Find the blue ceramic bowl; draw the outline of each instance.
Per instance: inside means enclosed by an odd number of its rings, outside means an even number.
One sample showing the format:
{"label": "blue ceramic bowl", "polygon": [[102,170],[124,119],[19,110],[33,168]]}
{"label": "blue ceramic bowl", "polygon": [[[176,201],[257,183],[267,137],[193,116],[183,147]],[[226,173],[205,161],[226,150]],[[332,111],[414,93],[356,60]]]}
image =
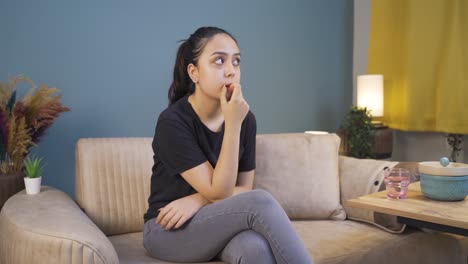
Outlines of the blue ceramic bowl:
{"label": "blue ceramic bowl", "polygon": [[438,162],[420,162],[418,167],[421,177],[421,191],[426,197],[437,200],[446,201],[457,201],[464,200],[468,193],[468,164],[449,162],[447,158],[443,158]]}
{"label": "blue ceramic bowl", "polygon": [[468,176],[440,176],[422,173],[421,174],[421,190],[424,195],[429,198],[437,200],[446,201],[457,201],[464,200],[468,193]]}

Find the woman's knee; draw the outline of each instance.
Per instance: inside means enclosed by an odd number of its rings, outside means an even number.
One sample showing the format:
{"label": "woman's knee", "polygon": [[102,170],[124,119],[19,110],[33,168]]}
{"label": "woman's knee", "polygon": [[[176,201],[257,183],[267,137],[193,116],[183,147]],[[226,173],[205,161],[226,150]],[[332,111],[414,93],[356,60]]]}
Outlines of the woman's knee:
{"label": "woman's knee", "polygon": [[246,212],[247,211],[252,213],[246,217],[252,220],[250,217],[252,216],[259,217],[263,219],[267,218],[269,219],[273,219],[279,215],[284,213],[284,209],[282,207],[278,202],[271,194],[264,190],[258,189],[253,189],[255,190],[248,191],[232,197],[232,203],[228,206],[232,206],[231,210],[242,212]]}
{"label": "woman's knee", "polygon": [[144,224],[143,235],[143,246],[151,256],[156,257],[154,253],[155,252],[154,247],[155,245],[154,236],[151,235],[152,226],[155,224],[150,222],[151,221],[155,222],[154,221],[154,219],[150,219]]}
{"label": "woman's knee", "polygon": [[249,231],[244,231],[235,236],[228,244],[224,250],[223,255],[223,260],[233,263],[241,264],[250,263],[254,263],[259,264],[266,263],[270,264],[272,263],[276,263],[273,253],[269,244],[267,240],[260,234],[251,230],[247,230]]}
{"label": "woman's knee", "polygon": [[268,192],[262,189],[255,189],[246,193],[246,198],[253,203],[261,205],[276,204],[277,202],[273,196]]}
{"label": "woman's knee", "polygon": [[242,261],[239,263],[275,263],[275,261],[272,250],[267,240],[263,236],[258,233],[254,231],[249,231],[248,237],[245,241],[246,248],[244,253],[242,257]]}

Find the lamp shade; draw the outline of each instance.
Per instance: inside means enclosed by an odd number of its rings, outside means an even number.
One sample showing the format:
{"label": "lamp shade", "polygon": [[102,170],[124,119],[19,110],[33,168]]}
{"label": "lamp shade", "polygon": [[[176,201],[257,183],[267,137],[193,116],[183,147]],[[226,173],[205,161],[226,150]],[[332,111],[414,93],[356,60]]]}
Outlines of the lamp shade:
{"label": "lamp shade", "polygon": [[371,111],[372,116],[379,117],[383,116],[383,75],[359,75],[357,78],[357,105],[360,107],[365,107]]}

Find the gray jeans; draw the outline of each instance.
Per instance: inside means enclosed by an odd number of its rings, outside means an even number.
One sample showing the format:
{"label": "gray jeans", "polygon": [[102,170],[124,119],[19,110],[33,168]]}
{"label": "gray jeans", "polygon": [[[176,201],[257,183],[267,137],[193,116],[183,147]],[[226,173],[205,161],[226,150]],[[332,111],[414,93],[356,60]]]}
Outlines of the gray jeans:
{"label": "gray jeans", "polygon": [[259,189],[255,189],[202,207],[194,216],[178,229],[165,230],[152,219],[147,221],[144,226],[143,239],[144,246],[150,255],[162,260],[174,262],[206,262],[212,260],[221,260],[228,263],[254,263],[258,264],[269,263],[310,264],[312,260],[302,241],[297,234],[283,209],[270,193]]}

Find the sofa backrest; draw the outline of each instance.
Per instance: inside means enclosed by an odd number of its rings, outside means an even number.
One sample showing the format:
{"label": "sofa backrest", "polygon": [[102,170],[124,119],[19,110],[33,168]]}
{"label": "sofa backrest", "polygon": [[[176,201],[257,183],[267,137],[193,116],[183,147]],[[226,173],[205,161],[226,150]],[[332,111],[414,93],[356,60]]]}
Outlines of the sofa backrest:
{"label": "sofa backrest", "polygon": [[339,153],[340,138],[335,134],[318,135],[303,133],[286,133],[284,134],[269,134],[257,136],[256,153],[256,169],[254,181],[254,188],[260,188],[268,191],[273,195],[291,219],[323,219],[343,220],[347,217],[340,203],[339,164]]}
{"label": "sofa backrest", "polygon": [[150,188],[151,169],[153,164],[152,138],[90,138],[79,140],[76,145],[75,162],[76,169],[75,174],[75,195],[77,203],[97,226],[107,235],[114,235],[141,231],[143,226],[143,216],[147,209],[147,200],[149,196]]}
{"label": "sofa backrest", "polygon": [[[149,196],[150,188],[151,169],[153,164],[152,138],[90,138],[79,140],[76,145],[76,160],[75,193],[77,203],[97,226],[107,235],[114,235],[141,231],[143,227],[143,216],[148,207],[147,200]],[[277,134],[257,135],[256,154],[256,174],[253,187],[268,190],[278,201],[290,218],[297,219],[345,219],[345,214],[340,202],[338,155],[340,140],[335,134],[323,135],[314,135],[302,133],[292,133],[288,134]]]}

